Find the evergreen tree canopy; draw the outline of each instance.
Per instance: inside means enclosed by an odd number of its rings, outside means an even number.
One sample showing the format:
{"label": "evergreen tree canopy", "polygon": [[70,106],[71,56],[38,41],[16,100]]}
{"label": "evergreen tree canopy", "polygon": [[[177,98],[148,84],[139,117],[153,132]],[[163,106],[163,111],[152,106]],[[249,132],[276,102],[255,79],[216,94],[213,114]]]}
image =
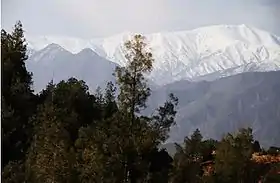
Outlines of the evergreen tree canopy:
{"label": "evergreen tree canopy", "polygon": [[192,182],[196,183],[201,181],[202,171],[200,167],[200,163],[202,162],[203,158],[203,149],[204,151],[203,145],[204,145],[202,140],[203,138],[199,130],[197,128],[193,133],[190,138],[186,137],[184,141],[184,147],[183,147],[176,143],[176,147],[177,151],[174,157],[174,168],[175,166],[174,172],[172,178],[172,182],[175,183],[185,183]]}
{"label": "evergreen tree canopy", "polygon": [[235,136],[231,134],[226,135],[219,144],[216,151],[215,166],[215,170],[219,181],[224,182],[250,182],[248,179],[249,174],[248,170],[250,170],[250,160],[252,156],[253,150],[252,146],[253,142],[252,129],[248,128],[249,129],[241,129]]}
{"label": "evergreen tree canopy", "polygon": [[28,137],[31,129],[28,123],[28,118],[32,115],[36,108],[36,97],[32,93],[32,74],[26,70],[25,62],[28,58],[26,52],[27,50],[21,22],[17,22],[12,32],[8,34],[5,30],[1,30],[1,64],[2,68],[1,77],[1,116],[2,126],[1,130],[2,134],[2,167],[7,164],[8,161],[15,160],[20,160],[23,158],[28,147]]}
{"label": "evergreen tree canopy", "polygon": [[148,51],[146,45],[144,36],[139,35],[135,35],[133,40],[127,41],[125,44],[126,52],[125,56],[128,62],[126,67],[117,67],[115,73],[120,90],[120,94],[118,96],[118,104],[121,110],[127,111],[131,115],[132,119],[136,112],[140,113],[140,110],[146,106],[146,101],[150,94],[150,89],[147,85],[147,81],[144,77],[144,74],[148,74],[152,69],[153,60],[152,53]]}
{"label": "evergreen tree canopy", "polygon": [[[100,121],[95,127],[89,126],[86,131],[91,133],[87,133],[80,131],[78,142],[81,154],[88,154],[90,151],[96,158],[95,162],[85,160],[86,156],[81,155],[80,163],[82,165],[81,173],[89,169],[97,174],[95,178],[99,177],[98,180],[105,180],[104,177],[111,178],[118,175],[114,181],[119,182],[129,182],[133,183],[148,180],[151,163],[149,158],[155,148],[166,139],[170,126],[174,124],[174,117],[176,113],[175,108],[178,102],[176,97],[170,94],[170,100],[165,103],[161,108],[160,106],[153,116],[141,116],[141,110],[145,109],[147,100],[150,95],[150,90],[145,75],[151,72],[153,60],[152,55],[147,49],[144,36],[136,35],[133,39],[125,43],[127,64],[125,67],[117,67],[115,74],[119,90],[117,98],[115,100],[115,86],[109,82],[104,94],[99,88],[97,92],[99,100],[105,107],[103,112],[106,118]],[[116,165],[108,167],[109,172],[105,171],[104,168],[97,168],[105,164]],[[86,145],[82,145],[89,138],[93,136],[97,138],[90,140],[90,146]],[[100,165],[95,164],[99,161]],[[107,114],[114,114],[110,116]]]}
{"label": "evergreen tree canopy", "polygon": [[[95,96],[89,93],[89,89],[85,82],[81,80],[80,81],[74,78],[70,78],[66,81],[62,81],[57,84],[55,84],[52,82],[49,83],[45,90],[40,93],[40,98],[41,102],[50,104],[61,110],[65,110],[65,112],[69,114],[65,116],[61,116],[62,122],[65,121],[65,127],[70,133],[71,138],[73,143],[77,137],[78,130],[81,126],[85,126],[92,123],[94,122],[92,121],[101,119],[101,112],[100,107],[96,100]],[[71,116],[71,115],[76,116],[73,121],[66,119]]]}
{"label": "evergreen tree canopy", "polygon": [[[27,178],[28,182],[47,182],[51,183],[56,182],[74,182],[75,178],[73,177],[74,173],[73,169],[75,164],[75,156],[73,150],[71,150],[71,140],[70,135],[66,128],[65,129],[66,123],[62,119],[67,121],[70,120],[76,120],[75,117],[77,116],[71,116],[66,110],[62,110],[56,107],[50,103],[45,103],[38,108],[37,114],[34,119],[35,127],[35,134],[33,138],[33,141],[29,150],[26,163],[27,171],[26,170]],[[66,116],[68,118],[61,118]]]}

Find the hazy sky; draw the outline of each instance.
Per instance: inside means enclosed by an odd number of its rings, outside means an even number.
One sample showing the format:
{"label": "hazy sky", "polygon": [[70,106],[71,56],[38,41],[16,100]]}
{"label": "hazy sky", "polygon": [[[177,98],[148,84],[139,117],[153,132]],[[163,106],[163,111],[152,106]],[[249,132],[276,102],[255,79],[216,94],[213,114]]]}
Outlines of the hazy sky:
{"label": "hazy sky", "polygon": [[21,20],[25,29],[29,34],[42,35],[61,35],[85,38],[104,36],[108,36],[125,31],[147,33],[165,31],[185,30],[213,24],[246,24],[270,31],[280,36],[280,0],[2,0],[1,11],[1,19],[2,27],[9,30],[17,20]]}

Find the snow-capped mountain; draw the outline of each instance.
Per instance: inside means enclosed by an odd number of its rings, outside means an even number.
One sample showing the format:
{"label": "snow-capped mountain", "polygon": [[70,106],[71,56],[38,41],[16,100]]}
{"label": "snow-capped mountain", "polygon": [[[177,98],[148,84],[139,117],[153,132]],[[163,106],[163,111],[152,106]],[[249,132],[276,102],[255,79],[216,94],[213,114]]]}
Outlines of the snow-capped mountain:
{"label": "snow-capped mountain", "polygon": [[[156,86],[151,87],[153,91],[148,103],[147,113],[149,114],[156,108],[163,103],[170,92],[174,93],[179,99],[178,113],[176,119],[177,126],[172,127],[169,142],[182,141],[184,137],[198,128],[202,131],[205,137],[214,138],[219,138],[223,133],[235,131],[239,128],[251,126],[257,139],[265,145],[279,145],[279,134],[278,130],[280,114],[279,89],[280,84],[279,79],[280,71],[272,72],[255,72],[259,71],[271,71],[280,70],[280,38],[267,32],[243,25],[235,26],[227,26],[221,25],[201,28],[189,31],[171,32],[158,33],[145,35],[155,59],[153,72],[148,76]],[[123,46],[124,42],[131,38],[135,33],[126,32],[112,37],[87,40],[73,38],[49,36],[41,37],[27,36],[29,55],[27,62],[27,67],[33,74],[35,91],[40,91],[53,78],[55,82],[72,77],[84,80],[92,91],[98,86],[103,86],[108,81],[114,79],[111,74],[118,65],[124,66],[127,62],[124,56],[125,51]]]}
{"label": "snow-capped mountain", "polygon": [[[214,80],[221,77],[249,71],[267,71],[280,69],[280,38],[267,32],[244,25],[218,25],[195,29],[195,30],[175,32],[168,32],[149,34],[145,35],[148,45],[152,52],[155,59],[154,70],[149,76],[152,81],[160,85],[165,84],[184,79],[190,80],[209,79]],[[90,48],[100,56],[112,61],[119,65],[125,65],[127,61],[124,56],[125,51],[123,44],[134,35],[134,33],[126,32],[112,37],[86,40],[62,37],[37,37],[27,36],[31,53],[41,50],[51,43],[56,43],[66,50],[74,54],[78,53],[85,48]],[[39,58],[32,61],[40,60]]]}

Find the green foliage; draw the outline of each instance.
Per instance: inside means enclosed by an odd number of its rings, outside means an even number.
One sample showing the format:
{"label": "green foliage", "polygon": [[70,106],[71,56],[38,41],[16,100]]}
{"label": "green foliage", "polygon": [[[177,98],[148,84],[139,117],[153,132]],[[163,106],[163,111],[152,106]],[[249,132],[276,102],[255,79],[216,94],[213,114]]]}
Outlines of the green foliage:
{"label": "green foliage", "polygon": [[252,129],[242,129],[234,136],[230,134],[226,135],[219,144],[216,151],[215,166],[215,170],[219,181],[224,182],[250,182],[249,178],[250,172],[251,161],[250,160],[252,156],[253,151],[252,144],[253,142]]}
{"label": "green foliage", "polygon": [[171,126],[175,124],[175,116],[177,112],[176,109],[177,104],[178,106],[178,98],[177,98],[171,93],[169,96],[169,100],[166,101],[163,106],[159,107],[156,111],[156,112],[152,117],[153,128],[157,131],[158,135],[158,141],[160,142],[164,142],[168,137],[168,133],[170,129]]}
{"label": "green foliage", "polygon": [[153,58],[151,53],[147,51],[145,40],[143,36],[139,35],[135,35],[133,40],[131,40],[125,43],[126,52],[125,56],[128,62],[126,67],[117,67],[115,73],[120,90],[120,94],[118,96],[118,104],[121,110],[126,111],[132,115],[136,112],[140,112],[140,110],[146,106],[146,101],[150,94],[150,89],[147,85],[146,80],[144,77],[144,74],[148,74],[152,69]]}
{"label": "green foliage", "polygon": [[[122,154],[127,140],[124,136],[120,136],[121,129],[125,128],[122,124],[117,122],[115,117],[108,119],[103,121],[95,126],[90,126],[85,128],[81,128],[79,132],[79,137],[76,143],[76,147],[78,151],[78,168],[80,176],[80,182],[120,182],[123,180],[124,172],[124,168],[122,164],[122,161],[124,158]],[[114,129],[111,127],[115,125]]]}
{"label": "green foliage", "polygon": [[174,157],[174,168],[175,166],[174,172],[172,178],[172,182],[176,183],[199,182],[201,181],[202,171],[200,165],[203,159],[203,146],[204,144],[202,140],[203,138],[199,130],[197,129],[196,129],[189,139],[189,137],[186,137],[184,141],[184,147],[180,147],[182,146],[176,144],[177,152]]}
{"label": "green foliage", "polygon": [[[96,100],[95,96],[91,95],[88,90],[88,86],[86,85],[84,81],[78,80],[74,78],[71,78],[66,81],[62,81],[55,85],[51,81],[48,85],[46,89],[42,91],[40,95],[40,99],[44,102],[54,106],[58,109],[65,110],[66,116],[62,116],[66,130],[69,132],[71,139],[72,145],[76,139],[78,135],[78,130],[81,126],[85,126],[92,123],[94,120],[98,120],[102,118],[101,110],[99,105]],[[77,117],[70,119],[72,115]]]}
{"label": "green foliage", "polygon": [[174,124],[174,117],[176,113],[175,108],[178,102],[178,99],[172,95],[170,95],[170,100],[165,103],[163,107],[159,107],[156,114],[152,117],[144,116],[137,116],[141,111],[142,109],[146,108],[146,102],[150,94],[150,89],[144,76],[152,71],[152,65],[154,60],[151,53],[147,49],[144,36],[139,35],[135,35],[134,39],[125,43],[126,53],[126,58],[128,62],[127,66],[122,68],[117,68],[115,73],[120,91],[118,98],[118,104],[120,112],[125,117],[119,122],[125,122],[126,126],[129,130],[127,134],[119,134],[120,136],[124,135],[127,137],[128,143],[123,153],[125,157],[125,182],[140,182],[146,180],[139,177],[147,175],[149,162],[141,157],[145,152],[149,152],[157,146],[159,142],[163,141],[167,138],[167,134],[171,125]]}
{"label": "green foliage", "polygon": [[253,152],[261,152],[261,148],[259,142],[258,141],[254,141],[253,146]]}
{"label": "green foliage", "polygon": [[202,151],[203,161],[209,161],[214,160],[213,152],[215,151],[218,144],[218,141],[217,140],[209,139],[204,141],[203,140]]}
{"label": "green foliage", "polygon": [[[33,182],[72,182],[73,178],[73,169],[75,161],[73,150],[71,150],[71,141],[69,132],[66,130],[64,120],[67,120],[71,118],[75,118],[75,116],[72,116],[65,111],[55,107],[50,103],[46,103],[40,107],[34,120],[35,126],[35,133],[32,144],[29,150],[26,163],[28,181]],[[64,116],[69,116],[65,119]]]}
{"label": "green foliage", "polygon": [[280,155],[280,148],[276,147],[272,147],[274,146],[270,147],[267,151],[268,154],[273,155]]}
{"label": "green foliage", "polygon": [[[176,145],[177,151],[174,157],[174,170],[171,178],[171,182],[207,182],[205,183],[214,182],[220,182],[218,183],[227,182],[227,183],[234,182],[258,182],[263,177],[271,171],[273,165],[258,163],[251,160],[254,149],[260,150],[259,143],[253,140],[252,129],[248,128],[249,129],[240,129],[237,134],[228,134],[219,142],[211,139],[203,141],[199,130],[194,131],[190,138],[186,137],[184,142],[184,146]],[[211,170],[207,168],[212,167]]]}
{"label": "green foliage", "polygon": [[[1,30],[1,60],[3,68],[2,71],[2,76],[4,76],[2,82],[2,92],[6,94],[13,88],[13,92],[23,91],[28,92],[26,91],[31,91],[31,86],[32,82],[31,77],[31,73],[27,72],[25,66],[25,62],[28,58],[26,54],[26,44],[24,36],[21,22],[17,22],[12,33],[10,34],[5,31],[6,30]],[[18,84],[19,86],[14,85]]]}
{"label": "green foliage", "polygon": [[[125,67],[117,67],[115,72],[117,87],[110,81],[103,92],[99,87],[94,95],[90,94],[88,87],[84,81],[73,78],[54,84],[52,80],[39,95],[32,94],[32,75],[26,70],[24,62],[27,58],[26,51],[26,46],[21,23],[18,21],[11,35],[2,29],[1,33],[2,91],[1,97],[2,143],[2,181],[8,183],[35,182],[66,183],[70,182],[96,183],[171,183],[230,182],[256,182],[261,179],[266,182],[276,182],[280,179],[276,172],[280,170],[278,164],[259,164],[251,161],[252,152],[261,152],[260,144],[253,140],[252,129],[242,129],[236,134],[228,134],[220,142],[212,139],[204,140],[198,128],[190,137],[185,138],[183,146],[176,144],[177,151],[173,160],[165,150],[157,148],[167,140],[170,127],[175,124],[176,108],[178,100],[173,94],[169,94],[169,99],[150,116],[144,116],[140,113],[145,109],[147,100],[151,93],[145,76],[151,72],[153,67],[153,57],[146,44],[143,36],[137,35],[125,44],[127,64]],[[278,156],[278,148],[272,146],[266,153]],[[209,164],[213,166],[214,172],[205,175],[204,168]]]}
{"label": "green foliage", "polygon": [[[144,75],[149,73],[152,69],[153,58],[151,53],[147,51],[145,40],[141,35],[136,35],[134,39],[125,43],[127,63],[127,67],[118,67],[115,74],[119,90],[118,98],[115,100],[115,86],[109,82],[103,94],[100,88],[96,91],[98,100],[102,107],[103,119],[99,121],[96,125],[91,125],[79,132],[79,139],[75,142],[79,151],[79,169],[81,173],[81,180],[88,182],[91,180],[113,182],[136,182],[155,181],[155,174],[159,174],[169,171],[170,167],[166,169],[161,169],[155,172],[150,172],[152,164],[150,158],[154,152],[153,150],[162,142],[167,138],[170,126],[174,124],[174,118],[176,114],[175,107],[179,100],[171,94],[170,99],[163,106],[159,108],[153,116],[141,116],[139,112],[146,107],[146,102],[151,93]],[[90,180],[88,179],[90,172],[95,172]],[[91,155],[94,161],[89,160],[88,154]]]}
{"label": "green foliage", "polygon": [[36,99],[32,92],[32,74],[27,71],[25,66],[25,62],[27,58],[26,51],[26,45],[21,22],[17,22],[11,34],[7,33],[5,30],[1,30],[1,63],[2,69],[1,78],[2,76],[1,85],[1,118],[2,146],[5,150],[2,155],[2,161],[1,165],[2,167],[10,161],[17,160],[22,160],[29,145],[28,138],[30,136],[31,130],[28,120],[36,108]]}
{"label": "green foliage", "polygon": [[105,90],[104,99],[104,114],[103,118],[107,119],[108,118],[113,116],[118,110],[118,109],[115,98],[116,88],[112,82],[108,82]]}
{"label": "green foliage", "polygon": [[148,160],[150,163],[149,171],[147,177],[147,182],[154,183],[164,183],[169,181],[169,177],[172,169],[173,168],[172,163],[173,160],[165,149],[162,149],[160,150],[156,148],[152,150],[145,155],[144,159]]}
{"label": "green foliage", "polygon": [[3,183],[22,183],[26,182],[25,179],[25,169],[24,165],[22,161],[10,161],[5,167],[2,171],[1,178]]}

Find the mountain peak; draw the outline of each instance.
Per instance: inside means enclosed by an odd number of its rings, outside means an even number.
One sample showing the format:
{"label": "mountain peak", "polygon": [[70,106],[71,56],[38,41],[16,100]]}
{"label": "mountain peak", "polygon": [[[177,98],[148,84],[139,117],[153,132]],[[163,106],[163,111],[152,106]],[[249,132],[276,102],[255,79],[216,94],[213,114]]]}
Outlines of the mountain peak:
{"label": "mountain peak", "polygon": [[48,45],[43,49],[48,50],[57,50],[64,51],[65,49],[61,46],[60,45],[55,43],[52,43]]}
{"label": "mountain peak", "polygon": [[[123,42],[127,40],[137,33],[134,33],[130,31],[125,31],[108,37],[100,38],[93,38],[89,40],[72,37],[62,36],[36,36],[26,35],[28,42],[28,48],[35,50],[40,50],[44,48],[51,43],[55,43],[59,45],[65,49],[73,53],[79,53],[82,49],[87,48],[93,48],[101,45],[105,42],[111,42],[112,45],[115,42]],[[217,37],[219,33],[224,37],[235,35],[235,39],[237,35],[245,37],[247,36],[246,33],[249,33],[257,35],[259,34],[266,35],[266,37],[277,37],[265,31],[260,30],[251,26],[245,24],[237,25],[225,25],[216,25],[206,26],[198,28],[191,30],[164,32],[160,32],[143,35],[149,37],[159,37],[167,35],[189,34],[190,35],[203,34],[207,34]],[[264,40],[260,41],[268,42]],[[279,42],[278,38],[277,39]]]}
{"label": "mountain peak", "polygon": [[83,48],[81,51],[76,54],[77,55],[84,55],[82,54],[91,55],[98,55],[90,48]]}
{"label": "mountain peak", "polygon": [[[193,80],[209,74],[218,78],[224,75],[229,75],[229,73],[225,73],[220,71],[230,71],[230,75],[238,73],[248,70],[259,70],[263,71],[263,65],[272,65],[267,68],[280,68],[280,38],[262,30],[243,24],[239,25],[215,25],[198,28],[193,30],[173,32],[162,32],[143,35],[146,37],[148,45],[151,49],[155,60],[153,72],[149,75],[150,79],[157,84],[165,84],[184,79]],[[124,66],[127,62],[123,45],[125,41],[129,40],[134,34],[127,31],[117,35],[102,39],[96,39],[86,40],[71,38],[72,39],[56,38],[45,38],[38,41],[34,40],[29,40],[35,48],[36,44],[43,45],[50,41],[48,44],[55,43],[74,54],[81,52],[87,52],[92,50],[100,56],[112,61],[119,65]]]}

